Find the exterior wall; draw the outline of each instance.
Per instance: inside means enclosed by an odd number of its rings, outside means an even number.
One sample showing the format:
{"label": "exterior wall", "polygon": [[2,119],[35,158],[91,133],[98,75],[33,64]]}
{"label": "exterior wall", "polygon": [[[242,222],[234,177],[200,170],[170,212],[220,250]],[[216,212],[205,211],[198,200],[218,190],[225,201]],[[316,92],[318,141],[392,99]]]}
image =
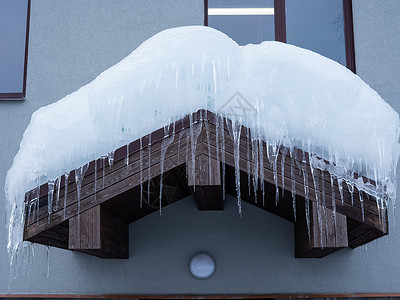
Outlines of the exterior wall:
{"label": "exterior wall", "polygon": [[[356,250],[345,249],[322,259],[294,259],[293,224],[247,204],[243,203],[243,218],[239,217],[234,199],[228,196],[223,212],[198,212],[190,196],[165,209],[162,217],[154,213],[130,226],[130,260],[105,260],[64,250],[52,249],[48,252],[41,246],[34,246],[34,260],[20,261],[20,266],[25,266],[18,278],[9,280],[5,228],[0,226],[0,294],[181,294],[250,293],[262,294],[279,293],[378,293],[400,292],[400,228],[392,223],[400,221],[399,210],[390,215],[390,235]],[[58,1],[32,0],[27,91],[27,100],[23,102],[1,102],[0,117],[3,124],[0,130],[1,147],[0,152],[3,158],[0,162],[0,190],[3,190],[6,172],[10,167],[25,128],[33,111],[66,95],[92,80],[100,73],[127,55],[144,40],[162,29],[182,25],[203,24],[203,0],[152,0],[142,1],[80,0]],[[381,0],[353,0],[357,68],[358,74],[399,112],[400,80],[400,36],[395,34],[400,30],[400,1],[386,0],[383,6]],[[189,275],[188,264],[190,257],[198,251],[207,251],[215,257],[217,268],[215,274],[207,280],[198,280]],[[4,204],[4,194],[0,192],[0,205]],[[4,214],[0,214],[0,224],[4,224]]]}

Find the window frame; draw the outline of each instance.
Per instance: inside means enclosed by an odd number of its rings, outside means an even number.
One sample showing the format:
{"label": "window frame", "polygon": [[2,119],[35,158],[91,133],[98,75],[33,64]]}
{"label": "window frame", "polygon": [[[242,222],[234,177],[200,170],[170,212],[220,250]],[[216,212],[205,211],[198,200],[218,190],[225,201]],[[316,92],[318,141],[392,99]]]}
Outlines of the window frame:
{"label": "window frame", "polygon": [[25,100],[26,96],[26,85],[27,73],[28,51],[29,34],[30,22],[30,16],[31,0],[27,0],[27,7],[26,26],[25,47],[24,60],[23,81],[23,85],[22,92],[5,93],[1,92],[0,93],[0,100],[6,100],[4,101],[11,100]]}
{"label": "window frame", "polygon": [[[353,16],[352,5],[352,0],[342,0],[343,2],[344,31],[345,39],[346,66],[346,67],[356,74],[355,54],[354,41]],[[285,0],[274,0],[274,6],[275,12],[274,16],[275,32],[275,40],[286,43],[286,21],[285,4]],[[204,0],[204,25],[208,27],[208,0]]]}

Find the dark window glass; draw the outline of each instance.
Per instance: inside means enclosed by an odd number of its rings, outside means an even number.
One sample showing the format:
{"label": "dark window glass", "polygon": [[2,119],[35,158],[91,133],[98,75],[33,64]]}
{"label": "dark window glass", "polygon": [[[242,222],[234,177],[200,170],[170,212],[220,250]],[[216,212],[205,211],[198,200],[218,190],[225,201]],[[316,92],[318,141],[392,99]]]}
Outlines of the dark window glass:
{"label": "dark window glass", "polygon": [[26,26],[27,26],[28,0],[0,0],[0,100],[3,93],[24,93],[24,80],[25,58]]}
{"label": "dark window glass", "polygon": [[[274,0],[249,0],[245,1],[241,0],[209,0],[208,5],[209,10],[208,21],[208,25],[225,33],[233,39],[240,45],[245,45],[251,43],[261,43],[262,41],[275,39],[274,16],[273,14]],[[225,11],[213,11],[213,9],[221,9],[226,7]],[[249,11],[248,8],[254,8],[255,10]]]}
{"label": "dark window glass", "polygon": [[343,6],[343,0],[286,0],[286,31],[287,43],[293,44],[317,52],[346,66],[344,29]]}
{"label": "dark window glass", "polygon": [[[265,40],[279,40],[311,50],[334,60],[346,66],[346,54],[348,55],[347,62],[348,67],[355,72],[354,59],[354,52],[351,7],[351,1],[334,0],[232,0],[208,0],[209,9],[208,20],[208,25],[224,32],[235,40],[240,45],[251,43],[259,43]],[[209,13],[216,8],[270,8],[272,13],[268,15],[221,15]],[[345,37],[345,27],[344,12],[347,8],[348,12],[346,24],[347,41]],[[277,6],[274,8],[274,1]]]}

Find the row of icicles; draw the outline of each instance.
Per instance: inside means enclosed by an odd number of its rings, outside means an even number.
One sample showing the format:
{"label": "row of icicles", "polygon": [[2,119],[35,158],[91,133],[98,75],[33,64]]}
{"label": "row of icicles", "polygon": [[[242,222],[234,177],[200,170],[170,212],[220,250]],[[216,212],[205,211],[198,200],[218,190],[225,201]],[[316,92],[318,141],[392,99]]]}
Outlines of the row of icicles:
{"label": "row of icicles", "polygon": [[[227,130],[233,143],[235,174],[235,181],[237,197],[238,210],[240,217],[242,213],[242,190],[240,186],[240,147],[243,140],[242,132],[246,133],[245,140],[247,167],[248,193],[257,195],[259,189],[261,190],[263,205],[265,205],[264,172],[264,158],[266,157],[272,169],[274,182],[276,188],[275,199],[275,206],[279,201],[279,184],[284,194],[285,189],[285,160],[290,160],[290,177],[291,186],[287,188],[292,197],[292,206],[294,219],[296,222],[296,170],[303,180],[306,218],[309,236],[310,236],[310,181],[309,174],[315,189],[315,199],[318,205],[318,222],[321,229],[323,225],[323,219],[327,220],[326,211],[327,196],[331,198],[332,216],[336,222],[336,200],[334,185],[336,179],[342,203],[344,202],[343,187],[344,182],[351,196],[351,204],[354,203],[355,186],[358,190],[358,197],[361,205],[362,217],[364,221],[363,189],[347,179],[334,174],[334,168],[311,152],[299,151],[294,147],[283,146],[279,143],[269,143],[264,140],[262,135],[257,133],[253,136],[250,129],[243,126],[241,122],[228,120],[218,115],[216,121],[216,144],[217,156],[222,164],[222,182],[223,196],[225,197],[225,130]],[[71,172],[66,172],[55,179],[47,181],[48,191],[47,199],[48,211],[48,222],[53,212],[53,202],[55,202],[54,211],[58,210],[62,204],[65,220],[65,213],[67,206],[68,184],[64,184],[63,196],[61,192],[62,175],[65,183],[69,182]],[[149,204],[150,191],[151,143],[143,146],[141,137],[139,154],[140,174],[140,208],[144,199]],[[193,125],[199,122],[193,119],[193,115],[189,115],[190,123],[189,131],[180,130],[178,138],[179,143],[178,150],[184,134],[186,134],[186,162],[192,164],[192,172],[191,176],[195,177],[195,165],[196,141],[201,131],[195,132]],[[115,150],[94,160],[94,196],[96,202],[96,194],[99,189],[105,189],[104,181],[106,169],[106,161],[111,169],[113,167]],[[159,200],[159,213],[162,214],[162,192],[163,186],[162,181],[164,169],[164,161],[167,149],[176,138],[174,123],[171,134],[170,125],[165,127],[165,136],[161,143],[160,173]],[[28,212],[27,219],[28,223],[39,219],[40,184],[27,195],[31,200],[25,203]],[[80,207],[82,183],[89,163],[75,169],[75,182],[77,191],[78,215],[80,212]],[[381,222],[383,223],[387,206],[387,195],[375,194]],[[326,195],[325,184],[318,183],[318,178],[315,174],[317,169],[321,170],[321,183],[325,182],[325,170],[328,166],[330,169],[328,181],[331,187],[331,195]],[[210,152],[210,130],[206,115],[200,118],[201,126],[204,126]],[[125,160],[126,167],[137,162],[130,161],[129,143],[125,145],[127,154]],[[102,171],[101,186],[98,188],[98,160]],[[379,186],[379,181],[377,189],[384,191],[384,187]],[[147,199],[142,195],[147,188]],[[143,159],[146,154],[148,158],[145,165]],[[354,177],[354,171],[348,170],[349,174]],[[59,203],[62,196],[64,203]],[[143,184],[147,180],[147,187]],[[281,159],[279,163],[278,159],[279,155]],[[280,167],[280,174],[277,172]]]}

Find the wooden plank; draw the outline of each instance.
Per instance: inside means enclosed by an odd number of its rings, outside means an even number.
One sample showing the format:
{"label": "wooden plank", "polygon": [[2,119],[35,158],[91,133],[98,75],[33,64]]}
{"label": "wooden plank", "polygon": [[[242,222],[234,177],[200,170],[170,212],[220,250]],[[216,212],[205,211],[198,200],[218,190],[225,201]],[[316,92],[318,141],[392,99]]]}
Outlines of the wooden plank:
{"label": "wooden plank", "polygon": [[101,240],[100,231],[100,204],[75,216],[69,219],[69,249],[73,250],[76,249],[100,249],[101,245],[100,240]]}

